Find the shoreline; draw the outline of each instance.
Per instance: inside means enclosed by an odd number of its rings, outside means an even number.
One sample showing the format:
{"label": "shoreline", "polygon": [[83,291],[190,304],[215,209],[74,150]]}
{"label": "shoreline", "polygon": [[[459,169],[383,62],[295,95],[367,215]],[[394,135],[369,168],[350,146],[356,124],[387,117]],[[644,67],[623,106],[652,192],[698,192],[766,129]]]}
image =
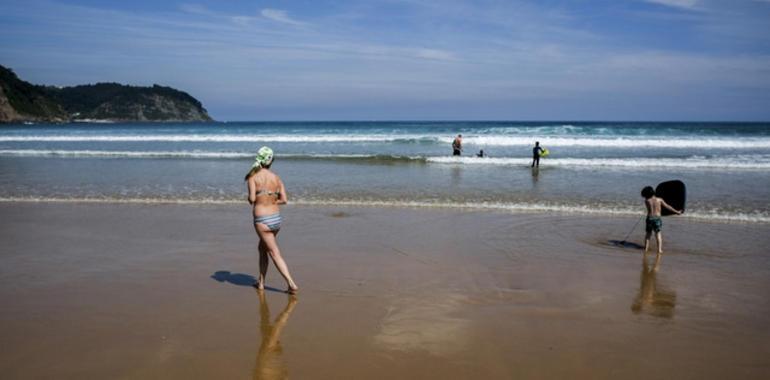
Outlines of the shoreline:
{"label": "shoreline", "polygon": [[[770,353],[770,259],[763,248],[770,244],[766,225],[672,222],[664,225],[665,249],[659,271],[650,272],[654,253],[643,263],[640,249],[614,247],[610,241],[622,239],[634,222],[633,218],[412,209],[303,206],[283,208],[284,223],[278,243],[301,290],[295,301],[284,293],[267,290],[261,298],[248,282],[257,274],[256,241],[247,206],[222,205],[26,203],[0,203],[0,237],[4,243],[0,251],[0,324],[0,370],[9,378],[50,377],[190,378],[274,376],[285,373],[294,378],[392,378],[396,377],[511,378],[722,378],[739,374],[743,378],[766,378],[770,373],[766,358]],[[271,265],[266,284],[271,290],[283,289],[285,284]],[[639,243],[642,233],[638,231],[629,241]]]}
{"label": "shoreline", "polygon": [[[395,202],[387,201],[327,200],[292,200],[288,206],[309,207],[355,207],[366,208],[436,210],[452,210],[466,212],[486,211],[517,215],[521,214],[586,216],[615,218],[644,216],[643,207],[606,209],[592,208],[586,205],[568,206],[534,203],[519,203],[487,202],[469,203],[418,201]],[[57,197],[0,197],[0,204],[35,204],[112,204],[117,205],[124,204],[143,205],[234,206],[243,204],[242,200],[205,198],[194,199],[146,198],[133,198],[79,197],[75,198]],[[770,224],[770,216],[743,214],[706,213],[689,211],[674,218],[701,223],[754,224]]]}

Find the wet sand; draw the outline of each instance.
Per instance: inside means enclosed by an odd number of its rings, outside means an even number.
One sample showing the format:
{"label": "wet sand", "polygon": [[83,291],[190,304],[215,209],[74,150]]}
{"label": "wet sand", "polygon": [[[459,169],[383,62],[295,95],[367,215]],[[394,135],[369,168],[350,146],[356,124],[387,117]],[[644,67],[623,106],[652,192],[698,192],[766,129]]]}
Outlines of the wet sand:
{"label": "wet sand", "polygon": [[[248,207],[224,206],[0,203],[0,378],[34,378],[272,378],[321,379],[464,378],[717,379],[728,378],[759,379],[770,378],[770,225],[712,223],[672,218],[664,219],[665,253],[655,273],[655,254],[648,255],[645,264],[640,249],[616,247],[610,241],[622,239],[637,219],[570,215],[518,214],[440,210],[356,208],[287,207],[279,243],[301,291],[296,298],[276,290],[286,288],[272,264],[268,274],[268,289],[262,296],[249,285],[257,274],[256,237],[251,227]],[[638,228],[630,240],[641,244],[642,231]]]}

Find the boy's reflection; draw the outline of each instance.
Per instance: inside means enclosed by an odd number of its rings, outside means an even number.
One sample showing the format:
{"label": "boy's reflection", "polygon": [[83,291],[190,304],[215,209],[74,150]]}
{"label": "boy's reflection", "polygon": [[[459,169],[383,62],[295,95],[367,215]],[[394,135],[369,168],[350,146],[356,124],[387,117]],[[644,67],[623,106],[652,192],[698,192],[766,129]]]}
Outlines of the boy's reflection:
{"label": "boy's reflection", "polygon": [[261,343],[257,356],[257,360],[254,375],[254,379],[284,379],[288,378],[288,370],[282,358],[282,347],[279,340],[282,330],[286,325],[290,315],[297,302],[297,297],[293,295],[289,295],[287,304],[284,309],[278,316],[275,321],[271,324],[270,312],[266,299],[264,291],[258,291],[260,306],[260,321]]}
{"label": "boy's reflection", "polygon": [[632,312],[636,314],[641,313],[645,313],[653,316],[665,318],[672,318],[674,314],[674,310],[676,299],[676,294],[673,290],[666,289],[665,285],[657,282],[657,273],[660,266],[661,254],[656,255],[655,261],[653,265],[649,266],[647,262],[647,255],[646,251],[643,257],[639,291],[631,307]]}

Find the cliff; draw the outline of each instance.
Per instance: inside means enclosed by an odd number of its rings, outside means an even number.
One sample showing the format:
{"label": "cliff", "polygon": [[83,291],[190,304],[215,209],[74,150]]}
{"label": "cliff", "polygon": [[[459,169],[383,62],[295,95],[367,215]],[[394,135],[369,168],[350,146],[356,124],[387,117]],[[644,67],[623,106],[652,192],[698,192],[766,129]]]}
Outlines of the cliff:
{"label": "cliff", "polygon": [[13,71],[0,65],[0,122],[65,122],[83,120],[99,120],[133,122],[195,122],[212,120],[200,101],[186,93],[169,87],[154,85],[150,87],[131,86],[114,83],[102,83],[61,88],[57,87],[34,85],[19,79]]}

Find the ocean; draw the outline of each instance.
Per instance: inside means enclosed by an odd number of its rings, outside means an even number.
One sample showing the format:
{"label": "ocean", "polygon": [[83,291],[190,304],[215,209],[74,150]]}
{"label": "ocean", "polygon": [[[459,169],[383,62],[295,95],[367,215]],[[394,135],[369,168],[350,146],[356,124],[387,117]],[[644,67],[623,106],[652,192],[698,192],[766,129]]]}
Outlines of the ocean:
{"label": "ocean", "polygon": [[[770,223],[770,123],[482,122],[243,122],[192,124],[145,123],[0,125],[0,201],[114,202],[245,203],[246,189],[243,179],[259,146],[268,145],[277,153],[273,169],[284,179],[291,203],[315,205],[482,209],[510,212],[642,215],[641,188],[675,178],[688,184],[688,218],[718,222]],[[551,155],[542,159],[539,170],[530,169],[532,147],[537,140]],[[450,143],[457,134],[463,134],[464,156],[452,157]],[[489,155],[485,158],[474,157],[481,148]]]}

